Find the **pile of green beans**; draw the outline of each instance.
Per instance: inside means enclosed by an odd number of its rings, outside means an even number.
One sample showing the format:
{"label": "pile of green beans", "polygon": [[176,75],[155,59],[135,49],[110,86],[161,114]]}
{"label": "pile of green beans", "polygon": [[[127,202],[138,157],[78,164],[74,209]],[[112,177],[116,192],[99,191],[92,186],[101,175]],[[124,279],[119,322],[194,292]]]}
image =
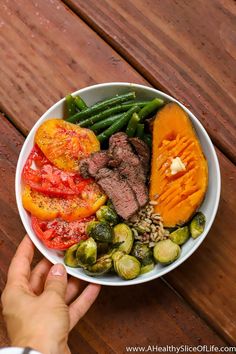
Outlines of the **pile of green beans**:
{"label": "pile of green beans", "polygon": [[164,105],[164,101],[159,98],[154,98],[153,100],[145,101],[135,101],[135,92],[128,92],[128,93],[117,95],[97,103],[88,108],[86,104],[80,96],[73,97],[72,95],[67,95],[65,99],[66,103],[66,115],[65,119],[69,122],[77,124],[81,127],[85,127],[90,129],[94,132],[101,143],[106,141],[113,134],[119,131],[125,131],[129,137],[138,137],[142,139],[150,146],[151,144],[151,135],[145,133],[145,120],[146,118],[155,114],[158,109]]}

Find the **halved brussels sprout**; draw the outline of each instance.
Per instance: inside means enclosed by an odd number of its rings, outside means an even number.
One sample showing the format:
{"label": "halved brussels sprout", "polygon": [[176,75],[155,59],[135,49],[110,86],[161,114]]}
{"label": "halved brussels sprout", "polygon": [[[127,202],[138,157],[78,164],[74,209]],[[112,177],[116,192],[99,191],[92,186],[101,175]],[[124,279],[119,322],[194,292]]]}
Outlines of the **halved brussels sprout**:
{"label": "halved brussels sprout", "polygon": [[78,260],[76,257],[76,253],[79,245],[79,243],[77,243],[68,248],[65,253],[64,258],[64,262],[67,266],[72,267],[74,268],[79,267]]}
{"label": "halved brussels sprout", "polygon": [[201,212],[197,212],[193,218],[190,223],[190,232],[193,239],[194,237],[194,239],[201,235],[204,230],[206,221],[206,219],[203,213]]}
{"label": "halved brussels sprout", "polygon": [[116,246],[117,244],[117,249],[126,253],[129,254],[132,248],[134,239],[132,230],[131,230],[129,226],[123,223],[119,223],[121,224],[117,224],[113,229],[113,245]]}
{"label": "halved brussels sprout", "polygon": [[87,236],[88,234],[89,236],[92,231],[94,227],[95,229],[95,226],[100,222],[96,221],[91,221],[87,223],[86,232]]}
{"label": "halved brussels sprout", "polygon": [[85,269],[85,273],[89,275],[94,276],[102,275],[108,272],[112,267],[112,261],[111,256],[107,255],[104,255],[98,259],[96,263],[90,266],[89,266]]}
{"label": "halved brussels sprout", "polygon": [[126,254],[119,259],[114,262],[114,266],[115,270],[120,277],[126,280],[130,280],[135,278],[140,274],[141,266],[140,262],[134,257]]}
{"label": "halved brussels sprout", "polygon": [[100,207],[96,213],[97,219],[100,221],[105,221],[111,225],[116,225],[118,222],[118,216],[114,209],[113,209],[106,205],[104,205]]}
{"label": "halved brussels sprout", "polygon": [[184,226],[184,227],[179,228],[171,233],[170,232],[169,238],[175,243],[179,245],[181,245],[185,243],[188,239],[190,235],[189,228],[188,226]]}
{"label": "halved brussels sprout", "polygon": [[167,239],[165,240],[159,241],[155,246],[153,250],[153,253],[155,261],[160,263],[163,264],[167,264],[171,263],[177,259],[180,255],[181,250],[179,246],[180,245],[178,245],[169,239]]}
{"label": "halved brussels sprout", "polygon": [[116,268],[116,262],[120,260],[119,259],[125,255],[125,252],[113,249],[114,250],[111,250],[109,254],[111,256],[113,263],[114,269],[117,273]]}
{"label": "halved brussels sprout", "polygon": [[143,274],[147,273],[153,270],[155,266],[154,262],[151,263],[146,265],[142,265],[141,268],[140,275]]}
{"label": "halved brussels sprout", "polygon": [[153,261],[153,254],[152,250],[148,247],[148,245],[138,241],[139,242],[135,242],[132,249],[131,254],[132,255],[138,259],[141,263],[143,265],[151,264]]}
{"label": "halved brussels sprout", "polygon": [[112,242],[112,237],[113,239],[112,233],[112,229],[108,223],[103,221],[92,221],[88,223],[86,231],[88,235],[94,239],[99,242],[104,242],[108,243]]}
{"label": "halved brussels sprout", "polygon": [[82,267],[86,267],[95,263],[97,258],[97,245],[93,238],[91,237],[86,240],[79,243],[76,254],[76,257],[78,261],[78,265]]}

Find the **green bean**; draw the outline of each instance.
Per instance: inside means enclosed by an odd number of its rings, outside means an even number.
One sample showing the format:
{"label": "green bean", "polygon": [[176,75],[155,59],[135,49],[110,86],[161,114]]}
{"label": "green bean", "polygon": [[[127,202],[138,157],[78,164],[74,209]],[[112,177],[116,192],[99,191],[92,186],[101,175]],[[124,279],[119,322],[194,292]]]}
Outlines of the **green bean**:
{"label": "green bean", "polygon": [[155,98],[151,101],[141,109],[139,113],[140,121],[143,121],[149,114],[153,113],[160,107],[164,105],[164,101],[162,99],[158,98]]}
{"label": "green bean", "polygon": [[135,98],[135,92],[131,92],[124,94],[115,96],[106,100],[104,100],[93,105],[82,111],[75,114],[67,120],[70,122],[75,123],[84,119],[92,116],[93,114],[98,113],[118,104],[131,100]]}
{"label": "green bean", "polygon": [[127,108],[120,105],[108,109],[93,116],[86,119],[79,123],[78,122],[79,126],[84,127],[89,127],[94,124],[98,122],[103,121],[105,118],[110,117],[117,113],[128,110],[127,109]]}
{"label": "green bean", "polygon": [[88,108],[86,104],[83,99],[79,96],[76,96],[75,99],[75,104],[80,111],[82,111],[86,109],[87,108]]}
{"label": "green bean", "polygon": [[118,119],[122,116],[122,112],[121,114],[118,114],[114,116],[109,117],[103,120],[98,122],[88,128],[94,131],[97,131],[101,129],[104,129],[110,126]]}
{"label": "green bean", "polygon": [[127,103],[123,103],[122,106],[127,108],[127,110],[131,108],[134,105],[136,105],[140,107],[141,108],[148,104],[150,101],[151,100],[147,101],[148,100],[144,101],[132,101]]}
{"label": "green bean", "polygon": [[144,134],[144,124],[139,124],[137,125],[136,134],[135,133],[136,137],[140,138],[141,139],[143,138]]}
{"label": "green bean", "polygon": [[144,142],[150,147],[148,148],[152,148],[152,138],[150,134],[145,134],[143,138]]}
{"label": "green bean", "polygon": [[139,115],[137,113],[133,113],[132,117],[130,119],[126,129],[126,133],[129,137],[133,137],[135,134],[137,127],[138,124],[140,120]]}
{"label": "green bean", "polygon": [[74,98],[71,94],[69,94],[65,97],[66,103],[66,115],[67,119],[74,115],[76,111],[75,107],[75,103]]}
{"label": "green bean", "polygon": [[99,122],[103,120],[108,117],[110,117],[118,113],[127,111],[132,107],[135,105],[139,106],[140,107],[144,107],[149,101],[142,101],[138,102],[132,101],[134,102],[127,103],[120,105],[114,106],[116,107],[109,108],[93,116],[86,119],[79,123],[78,124],[82,127],[89,127],[97,122]]}
{"label": "green bean", "polygon": [[128,111],[122,114],[122,116],[109,127],[103,132],[97,136],[98,140],[101,142],[105,141],[107,139],[113,134],[122,129],[128,122],[133,114],[134,113],[139,111],[140,109],[140,107],[136,105],[136,106],[131,107]]}

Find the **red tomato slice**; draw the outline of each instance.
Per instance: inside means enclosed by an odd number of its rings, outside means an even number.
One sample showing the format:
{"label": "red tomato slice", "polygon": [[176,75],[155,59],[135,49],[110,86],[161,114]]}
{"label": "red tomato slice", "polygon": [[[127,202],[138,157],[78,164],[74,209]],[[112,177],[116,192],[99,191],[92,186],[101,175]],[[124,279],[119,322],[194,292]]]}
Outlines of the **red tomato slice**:
{"label": "red tomato slice", "polygon": [[52,164],[46,157],[36,144],[28,157],[28,158],[24,167],[22,176],[24,183],[30,186],[34,190],[53,196],[79,195],[83,191],[86,186],[93,181],[90,179],[84,179],[78,174],[71,172],[67,172],[63,171],[52,165]]}
{"label": "red tomato slice", "polygon": [[66,222],[66,221],[60,219],[56,219],[49,221],[45,221],[38,218],[32,215],[32,226],[38,238],[44,243],[46,247],[53,249],[64,250],[77,243],[88,238],[85,231],[86,229],[87,223],[95,219],[94,217],[85,218],[77,221]]}

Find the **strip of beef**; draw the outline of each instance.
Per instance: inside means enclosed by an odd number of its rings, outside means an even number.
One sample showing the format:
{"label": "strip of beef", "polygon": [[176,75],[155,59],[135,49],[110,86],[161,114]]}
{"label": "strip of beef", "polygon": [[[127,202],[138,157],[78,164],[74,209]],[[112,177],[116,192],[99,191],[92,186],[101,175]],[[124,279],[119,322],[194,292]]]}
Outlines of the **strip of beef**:
{"label": "strip of beef", "polygon": [[96,176],[99,170],[107,166],[109,159],[109,157],[106,151],[100,151],[94,153],[87,158],[81,160],[79,166],[80,174],[85,178],[93,177],[96,178]]}
{"label": "strip of beef", "polygon": [[141,162],[144,169],[145,174],[147,174],[148,173],[150,164],[149,165],[150,159],[150,150],[148,146],[144,141],[139,138],[135,137],[133,137],[128,139],[137,154]]}
{"label": "strip of beef", "polygon": [[117,170],[112,170],[108,168],[101,168],[95,177],[98,183],[111,200],[117,212],[121,217],[125,219],[129,219],[133,215],[136,213],[139,208],[139,206],[137,202],[134,194],[129,184],[126,180],[122,178]]}
{"label": "strip of beef", "polygon": [[146,180],[146,176],[144,172],[144,169],[138,156],[134,153],[130,144],[128,140],[128,136],[123,132],[112,135],[109,141],[109,155],[111,158],[108,164],[109,166],[116,167],[117,171],[125,178],[132,189],[135,195],[139,206],[141,207],[145,205],[148,201],[148,193],[147,188],[145,184]]}
{"label": "strip of beef", "polygon": [[117,212],[122,218],[127,219],[137,212],[139,208],[145,205],[148,200],[148,193],[146,185],[146,180],[147,168],[150,156],[146,145],[133,137],[132,143],[125,133],[117,133],[112,136],[109,141],[109,150],[97,152],[93,154],[88,158],[84,159],[80,162],[80,172],[84,178],[93,177],[111,200]]}

